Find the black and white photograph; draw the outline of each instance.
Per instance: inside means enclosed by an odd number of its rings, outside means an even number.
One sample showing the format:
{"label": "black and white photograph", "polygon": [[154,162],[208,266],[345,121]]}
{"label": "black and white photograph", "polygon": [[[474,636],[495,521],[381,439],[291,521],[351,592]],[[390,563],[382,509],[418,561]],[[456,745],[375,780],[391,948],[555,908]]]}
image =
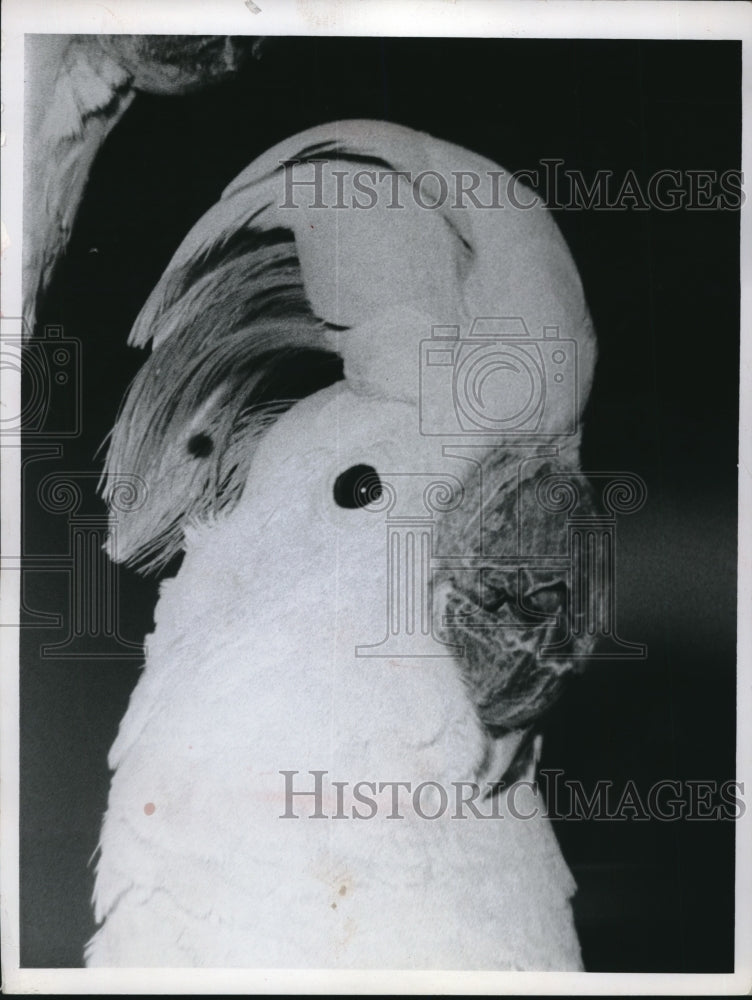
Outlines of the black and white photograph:
{"label": "black and white photograph", "polygon": [[749,7],[742,3],[289,2],[228,0],[200,10],[186,3],[8,1],[3,14],[2,253],[2,967],[5,992],[334,992],[747,993],[752,986],[750,795],[749,268]]}

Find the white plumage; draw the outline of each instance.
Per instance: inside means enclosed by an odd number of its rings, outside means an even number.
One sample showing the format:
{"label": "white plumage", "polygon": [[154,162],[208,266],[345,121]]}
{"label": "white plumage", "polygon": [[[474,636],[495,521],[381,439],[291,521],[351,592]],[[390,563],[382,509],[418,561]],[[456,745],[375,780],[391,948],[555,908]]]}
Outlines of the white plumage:
{"label": "white plumage", "polygon": [[[295,799],[299,819],[286,817],[285,771],[298,771],[296,787],[312,788],[311,770],[325,771],[326,814],[337,810],[332,782],[436,782],[451,792],[454,782],[497,782],[510,771],[533,777],[534,761],[522,753],[564,676],[591,641],[582,636],[561,659],[539,660],[535,653],[550,632],[536,625],[543,613],[565,614],[565,576],[499,571],[486,577],[447,566],[429,584],[435,633],[423,636],[420,655],[360,656],[355,649],[384,638],[391,571],[386,549],[389,489],[399,492],[400,509],[425,514],[425,481],[451,474],[462,487],[456,504],[434,518],[436,552],[465,555],[507,547],[523,515],[545,553],[563,553],[565,523],[535,506],[534,487],[546,470],[576,468],[578,438],[562,433],[563,413],[545,412],[549,456],[477,439],[475,461],[443,453],[444,438],[420,433],[419,344],[435,323],[467,322],[476,315],[523,316],[532,330],[554,323],[580,346],[578,411],[586,400],[595,352],[579,278],[548,214],[410,208],[400,212],[280,208],[285,160],[324,158],[327,193],[335,170],[378,160],[398,169],[499,169],[478,156],[394,125],[357,122],[325,126],[283,143],[249,168],[186,239],[135,326],[135,341],[154,340],[155,350],[132,389],[113,438],[108,471],[138,473],[149,489],[144,504],[116,521],[112,545],[115,556],[159,565],[181,546],[186,553],[177,577],[163,582],[144,670],[110,755],[114,778],[101,838],[94,902],[101,928],[87,949],[89,965],[159,965],[534,969],[573,969],[581,963],[569,902],[574,886],[547,819],[475,818],[424,818],[403,804],[404,819],[391,819],[383,807],[369,820],[311,818],[312,799]],[[316,359],[322,366],[318,389],[283,412],[279,364],[296,374]],[[336,503],[334,485],[343,472],[374,469],[380,486],[362,506]],[[458,606],[486,617],[482,642],[463,618],[444,620]],[[465,655],[437,655],[436,637],[466,645]],[[543,805],[528,790],[516,798],[519,812]],[[334,352],[344,360],[344,382],[326,367]],[[519,475],[518,453],[529,459]]]}
{"label": "white plumage", "polygon": [[24,317],[29,331],[33,332],[37,307],[49,285],[54,269],[66,248],[91,168],[103,143],[134,100],[138,91],[153,94],[183,94],[226,78],[238,70],[247,46],[242,40],[215,36],[72,35],[28,34],[25,46],[26,94],[24,140],[25,155],[24,242],[23,247]]}

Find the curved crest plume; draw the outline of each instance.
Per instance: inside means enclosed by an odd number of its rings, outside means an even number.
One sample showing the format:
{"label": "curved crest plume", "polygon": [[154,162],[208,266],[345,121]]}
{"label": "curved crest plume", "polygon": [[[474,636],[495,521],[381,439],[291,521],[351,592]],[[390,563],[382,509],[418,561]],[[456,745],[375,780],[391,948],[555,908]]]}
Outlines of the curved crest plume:
{"label": "curved crest plume", "polygon": [[218,513],[236,501],[244,485],[257,436],[274,416],[303,395],[341,377],[341,362],[327,347],[324,325],[312,314],[304,291],[292,235],[281,229],[263,232],[250,227],[207,247],[189,266],[172,273],[150,333],[157,345],[133,382],[113,432],[102,483],[104,498],[110,503],[114,473],[136,473],[146,484],[146,501],[135,511],[113,514],[110,551],[111,557],[152,570],[163,566],[181,549],[184,524]]}

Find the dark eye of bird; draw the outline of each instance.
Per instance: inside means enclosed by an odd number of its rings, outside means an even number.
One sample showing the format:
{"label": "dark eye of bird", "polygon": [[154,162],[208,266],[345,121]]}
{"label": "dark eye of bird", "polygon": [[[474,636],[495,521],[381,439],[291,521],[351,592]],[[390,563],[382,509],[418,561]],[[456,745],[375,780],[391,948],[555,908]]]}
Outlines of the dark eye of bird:
{"label": "dark eye of bird", "polygon": [[190,455],[197,458],[206,457],[211,454],[214,448],[214,444],[212,438],[203,432],[192,435],[187,443],[187,449]]}
{"label": "dark eye of bird", "polygon": [[361,464],[350,467],[336,478],[333,488],[334,499],[338,506],[347,509],[361,508],[378,500],[382,496],[383,488],[377,472],[372,466]]}

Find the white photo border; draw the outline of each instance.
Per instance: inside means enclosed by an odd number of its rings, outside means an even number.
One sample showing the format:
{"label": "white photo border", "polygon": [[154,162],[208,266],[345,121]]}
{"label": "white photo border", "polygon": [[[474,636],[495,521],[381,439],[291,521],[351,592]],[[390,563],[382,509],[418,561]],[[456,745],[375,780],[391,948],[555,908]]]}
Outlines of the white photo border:
{"label": "white photo border", "polygon": [[[229,34],[320,36],[439,36],[528,38],[735,39],[742,40],[743,80],[742,168],[752,177],[752,6],[743,2],[631,2],[559,0],[457,0],[362,0],[344,5],[340,0],[218,0],[202,5],[167,0],[5,0],[2,13],[2,316],[22,316],[21,287],[24,40],[25,33]],[[742,994],[752,990],[752,811],[736,822],[736,971],[728,975],[559,973],[357,972],[324,970],[36,969],[19,967],[18,819],[19,739],[18,629],[4,627],[1,632],[2,776],[2,945],[4,991],[12,993],[244,993],[248,992],[359,993],[676,994]],[[741,321],[739,499],[737,778],[751,788],[752,732],[752,452],[752,199],[741,207]],[[2,552],[20,552],[20,447],[2,447]],[[18,573],[5,573],[1,584],[5,621],[19,620]],[[2,370],[1,399],[14,402],[21,398],[18,372]]]}

